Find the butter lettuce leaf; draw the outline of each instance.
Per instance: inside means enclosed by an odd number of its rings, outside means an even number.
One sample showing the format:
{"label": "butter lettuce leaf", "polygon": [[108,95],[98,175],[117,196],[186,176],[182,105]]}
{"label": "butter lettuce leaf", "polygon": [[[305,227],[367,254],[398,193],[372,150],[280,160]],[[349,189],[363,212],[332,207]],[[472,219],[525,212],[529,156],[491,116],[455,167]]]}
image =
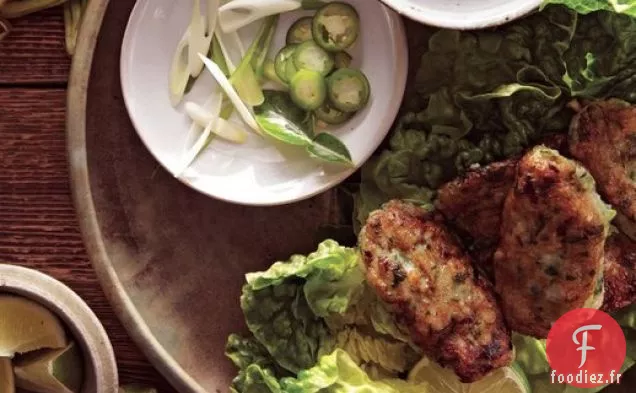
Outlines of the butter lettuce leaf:
{"label": "butter lettuce leaf", "polygon": [[567,85],[571,96],[600,99],[611,98],[620,98],[634,103],[636,96],[636,63],[636,19],[628,16],[609,12],[600,12],[580,17],[572,45],[564,55],[564,60],[567,66],[567,71],[563,78]]}
{"label": "butter lettuce leaf", "polygon": [[365,371],[358,366],[345,350],[337,349],[332,353],[321,358],[317,365],[310,369],[300,372],[296,378],[284,378],[281,382],[284,391],[288,393],[355,393],[359,392],[372,393],[424,393],[428,391],[427,384],[411,384],[399,379],[388,379],[372,380]]}
{"label": "butter lettuce leaf", "polygon": [[[391,198],[411,199],[425,205],[433,202],[436,188],[472,167],[518,154],[546,134],[565,132],[573,112],[566,107],[569,100],[567,84],[563,78],[567,70],[563,57],[570,47],[577,28],[579,15],[567,8],[552,6],[519,21],[491,30],[474,31],[434,30],[427,42],[419,52],[412,52],[412,56],[419,57],[419,64],[403,106],[404,110],[391,133],[389,146],[363,167],[360,191],[355,198],[357,228],[362,225],[370,212]],[[418,35],[419,31],[411,30],[409,35]]]}
{"label": "butter lettuce leaf", "polygon": [[515,360],[525,373],[527,375],[538,375],[546,373],[550,371],[550,366],[547,359],[546,346],[546,340],[542,340],[516,333],[513,333],[512,338],[516,356]]}
{"label": "butter lettuce leaf", "polygon": [[344,349],[350,358],[371,378],[394,377],[409,370],[420,357],[417,347],[411,343],[409,335],[398,327],[384,304],[366,284],[358,250],[341,246],[333,240],[327,240],[320,244],[316,251],[306,256],[294,255],[287,261],[276,262],[266,271],[247,274],[241,298],[241,306],[252,337],[242,339],[232,335],[228,341],[227,355],[240,369],[233,385],[236,392],[261,391],[277,392],[280,376],[287,374],[295,374],[313,367],[321,358],[339,348]]}
{"label": "butter lettuce leaf", "polygon": [[625,14],[634,17],[636,16],[636,0],[544,0],[543,6],[551,4],[557,4],[566,6],[581,14],[587,14],[598,11],[612,11],[610,12]]}
{"label": "butter lettuce leaf", "polygon": [[630,329],[636,331],[636,305],[632,305],[618,312],[615,316],[616,319],[622,327]]}
{"label": "butter lettuce leaf", "polygon": [[304,295],[302,283],[296,280],[291,280],[273,287],[268,287],[258,290],[254,290],[247,284],[243,289],[241,304],[247,325],[254,336],[267,350],[279,365],[292,372],[297,372],[303,369],[311,367],[318,359],[320,349],[329,345],[329,335],[324,321],[313,313]]}
{"label": "butter lettuce leaf", "polygon": [[306,256],[300,255],[293,255],[289,261],[275,263],[266,272],[250,273],[246,274],[247,286],[251,291],[259,291],[266,288],[279,286],[290,278],[301,278],[305,280],[302,287],[308,305],[317,317],[325,317],[333,313],[342,313],[349,309],[349,303],[358,299],[364,287],[364,274],[359,262],[360,258],[357,250],[341,246],[333,240],[326,240],[319,245],[317,251]]}
{"label": "butter lettuce leaf", "polygon": [[280,371],[267,351],[258,341],[253,338],[245,338],[238,335],[231,335],[228,339],[226,347],[226,354],[238,368],[239,372],[232,382],[230,389],[232,393],[262,392],[281,393],[282,391],[279,382]]}

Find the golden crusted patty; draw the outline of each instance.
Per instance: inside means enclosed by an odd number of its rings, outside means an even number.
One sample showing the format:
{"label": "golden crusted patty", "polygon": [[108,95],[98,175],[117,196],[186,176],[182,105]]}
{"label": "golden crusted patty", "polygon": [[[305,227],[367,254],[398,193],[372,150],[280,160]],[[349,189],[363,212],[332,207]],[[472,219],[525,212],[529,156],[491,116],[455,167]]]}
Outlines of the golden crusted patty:
{"label": "golden crusted patty", "polygon": [[622,231],[636,240],[636,231],[633,226],[636,220],[636,108],[618,100],[609,100],[590,104],[583,108],[574,118],[571,124],[569,135],[569,149],[573,157],[580,161],[590,172],[598,184],[599,191],[606,201],[612,205],[619,213],[616,223]]}
{"label": "golden crusted patty", "polygon": [[525,155],[519,162],[514,186],[506,199],[502,216],[501,240],[494,257],[495,286],[502,299],[503,311],[509,326],[515,331],[536,337],[545,338],[553,322],[566,312],[579,307],[601,307],[603,288],[603,262],[605,241],[612,213],[596,193],[594,180],[581,165],[560,155],[557,151],[539,145]]}
{"label": "golden crusted patty", "polygon": [[454,230],[460,235],[474,259],[476,264],[490,276],[492,276],[492,257],[500,238],[501,215],[505,199],[514,182],[517,162],[516,158],[494,163],[485,167],[470,171],[459,178],[447,183],[439,189],[436,207],[444,216]]}
{"label": "golden crusted patty", "polygon": [[436,218],[413,205],[405,202],[391,201],[380,210],[373,212],[359,235],[359,241],[366,269],[367,281],[383,300],[389,304],[398,322],[409,327],[414,340],[426,354],[444,366],[451,368],[465,382],[471,382],[479,379],[494,369],[508,365],[513,359],[511,339],[491,287],[485,279],[475,273],[469,256],[463,252],[456,238]]}
{"label": "golden crusted patty", "polygon": [[[439,188],[436,207],[444,216],[452,228],[459,234],[474,260],[476,265],[491,278],[493,274],[492,267],[492,258],[500,239],[501,215],[505,199],[512,188],[515,180],[516,168],[519,157],[502,161],[469,171]],[[566,138],[563,134],[548,135],[542,140],[545,145],[560,151],[565,150]]]}
{"label": "golden crusted patty", "polygon": [[605,248],[605,260],[604,281],[605,295],[602,310],[610,313],[630,305],[636,303],[636,243],[621,233],[617,233],[611,235],[607,240]]}

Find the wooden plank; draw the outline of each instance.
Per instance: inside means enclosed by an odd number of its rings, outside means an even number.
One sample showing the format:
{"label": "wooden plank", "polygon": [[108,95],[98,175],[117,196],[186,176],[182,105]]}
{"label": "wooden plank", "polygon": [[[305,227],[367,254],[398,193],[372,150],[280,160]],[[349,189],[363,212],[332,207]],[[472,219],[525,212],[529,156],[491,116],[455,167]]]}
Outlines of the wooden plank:
{"label": "wooden plank", "polygon": [[62,89],[0,89],[0,261],[37,269],[62,281],[74,290],[87,302],[103,323],[116,351],[122,383],[147,383],[158,388],[163,392],[173,392],[165,380],[153,369],[137,347],[133,344],[107,302],[86,254],[71,199],[66,158],[64,125],[66,91]]}
{"label": "wooden plank", "polygon": [[10,35],[0,43],[0,84],[59,84],[66,83],[70,66],[70,58],[66,55],[65,44],[63,12],[61,6],[11,21],[14,29]]}

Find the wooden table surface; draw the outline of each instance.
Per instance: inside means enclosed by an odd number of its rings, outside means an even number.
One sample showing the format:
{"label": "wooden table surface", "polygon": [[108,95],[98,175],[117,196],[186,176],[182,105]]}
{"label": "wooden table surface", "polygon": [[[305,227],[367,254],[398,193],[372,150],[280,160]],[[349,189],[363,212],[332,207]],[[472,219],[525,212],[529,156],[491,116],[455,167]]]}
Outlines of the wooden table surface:
{"label": "wooden table surface", "polygon": [[175,392],[150,364],[130,338],[114,314],[101,289],[84,248],[71,198],[65,144],[65,120],[66,92],[70,62],[64,48],[64,28],[62,12],[60,8],[46,11],[15,21],[13,34],[0,44],[0,263],[14,264],[36,269],[59,279],[79,294],[95,312],[105,326],[116,352],[121,384],[140,383],[154,386],[161,392]]}

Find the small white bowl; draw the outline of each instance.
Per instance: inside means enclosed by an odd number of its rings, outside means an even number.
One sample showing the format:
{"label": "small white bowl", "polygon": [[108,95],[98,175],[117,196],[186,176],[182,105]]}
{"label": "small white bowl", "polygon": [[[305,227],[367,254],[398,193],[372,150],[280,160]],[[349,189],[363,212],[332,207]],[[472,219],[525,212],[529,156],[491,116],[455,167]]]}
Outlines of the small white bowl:
{"label": "small white bowl", "polygon": [[118,373],[113,348],[101,323],[95,315],[82,299],[70,289],[60,282],[44,274],[34,270],[16,266],[0,264],[0,294],[11,294],[29,299],[42,305],[59,317],[62,321],[75,341],[81,348],[84,359],[84,377],[82,393],[112,393],[118,390]]}
{"label": "small white bowl", "polygon": [[521,17],[539,8],[544,0],[380,0],[401,14],[411,19],[428,25],[452,29],[468,30],[489,27],[503,24]]}
{"label": "small white bowl", "polygon": [[[341,139],[350,150],[356,168],[326,167],[297,148],[288,150],[275,147],[270,141],[251,133],[246,145],[233,145],[216,138],[179,180],[198,191],[218,199],[239,204],[264,206],[285,204],[309,198],[338,184],[348,177],[368,159],[386,136],[396,116],[404,93],[408,68],[408,52],[403,22],[399,15],[378,1],[362,0],[348,0],[360,13],[362,33],[351,52],[354,59],[353,66],[361,68],[370,81],[372,97],[369,104],[350,121],[330,131]],[[156,0],[138,0],[131,14],[123,41],[120,64],[122,91],[131,120],[142,141],[158,162],[173,175],[181,163],[185,145],[192,145],[187,136],[190,123],[182,104],[176,108],[171,107],[168,91],[169,70],[174,51],[191,17],[192,1]],[[204,72],[184,101],[192,101],[202,104],[216,87],[208,71]],[[295,19],[313,12],[296,11],[281,15],[270,58],[284,45],[286,31]],[[239,32],[246,47],[251,41],[255,26],[248,26]]]}

